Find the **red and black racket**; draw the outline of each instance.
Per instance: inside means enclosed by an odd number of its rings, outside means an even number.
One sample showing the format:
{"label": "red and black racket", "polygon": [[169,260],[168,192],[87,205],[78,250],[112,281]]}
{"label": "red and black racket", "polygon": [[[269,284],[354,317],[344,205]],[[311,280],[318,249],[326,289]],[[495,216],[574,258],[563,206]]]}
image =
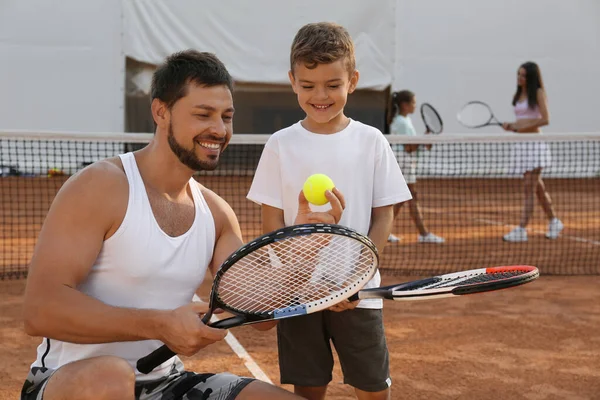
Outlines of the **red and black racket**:
{"label": "red and black racket", "polygon": [[352,301],[363,299],[385,299],[399,301],[426,300],[436,298],[458,296],[486,292],[518,286],[531,282],[540,276],[537,267],[516,265],[518,266],[505,266],[470,270],[436,276],[428,278],[384,287],[361,290],[348,299]]}

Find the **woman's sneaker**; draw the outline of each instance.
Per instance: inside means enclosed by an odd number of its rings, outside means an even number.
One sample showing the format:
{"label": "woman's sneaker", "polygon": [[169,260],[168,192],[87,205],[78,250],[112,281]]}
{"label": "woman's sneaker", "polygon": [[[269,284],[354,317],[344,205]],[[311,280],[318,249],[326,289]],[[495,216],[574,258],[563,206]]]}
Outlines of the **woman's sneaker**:
{"label": "woman's sneaker", "polygon": [[430,243],[439,244],[444,243],[445,239],[436,235],[432,233],[429,233],[425,235],[419,235],[418,240],[419,243]]}

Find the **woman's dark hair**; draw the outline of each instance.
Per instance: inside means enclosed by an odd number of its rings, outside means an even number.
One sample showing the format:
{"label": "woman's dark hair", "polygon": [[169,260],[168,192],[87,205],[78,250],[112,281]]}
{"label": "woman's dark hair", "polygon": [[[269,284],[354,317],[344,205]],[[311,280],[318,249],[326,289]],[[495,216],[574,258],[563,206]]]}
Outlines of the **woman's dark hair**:
{"label": "woman's dark hair", "polygon": [[[533,109],[538,106],[537,95],[538,89],[544,89],[544,87],[540,69],[538,65],[534,62],[526,62],[520,66],[519,69],[523,68],[525,71],[526,87],[528,103],[529,108]],[[517,89],[512,101],[512,105],[515,106],[519,99],[522,93],[522,89],[520,85],[517,85]]]}

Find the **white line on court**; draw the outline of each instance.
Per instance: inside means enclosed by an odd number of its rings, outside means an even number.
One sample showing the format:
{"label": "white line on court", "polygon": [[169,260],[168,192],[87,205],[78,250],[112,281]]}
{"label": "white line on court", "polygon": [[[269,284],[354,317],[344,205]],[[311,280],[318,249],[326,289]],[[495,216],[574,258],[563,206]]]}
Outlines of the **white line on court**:
{"label": "white line on court", "polygon": [[[566,235],[561,233],[557,240],[561,239],[590,244],[596,246],[600,246],[600,241],[570,235]],[[509,228],[514,228],[518,225],[508,224],[504,222],[480,218],[468,218],[472,221],[481,222],[489,225],[502,226]],[[460,213],[443,211],[437,209],[429,208],[422,208],[422,212],[428,212],[436,214],[457,215],[464,215]],[[539,234],[545,235],[546,232],[528,228],[527,230],[534,233]]]}
{"label": "white line on court", "polygon": [[[254,377],[260,380],[268,383],[273,384],[273,383],[262,369],[258,365],[248,353],[233,334],[230,331],[225,338],[225,340],[230,347],[239,358],[244,361],[244,363],[247,368]],[[215,322],[219,320],[214,314],[211,319],[211,322]]]}
{"label": "white line on court", "polygon": [[[561,234],[559,237],[560,238],[577,242],[584,243],[588,243],[594,245],[600,245],[600,241],[597,241],[590,239],[583,238],[575,236]],[[500,226],[504,226],[508,228],[513,228],[517,226],[515,225],[507,224],[502,222],[485,219],[476,218],[472,218],[473,221],[481,222],[486,224]],[[545,234],[546,232],[541,231],[533,229],[529,229],[527,230],[537,234]]]}

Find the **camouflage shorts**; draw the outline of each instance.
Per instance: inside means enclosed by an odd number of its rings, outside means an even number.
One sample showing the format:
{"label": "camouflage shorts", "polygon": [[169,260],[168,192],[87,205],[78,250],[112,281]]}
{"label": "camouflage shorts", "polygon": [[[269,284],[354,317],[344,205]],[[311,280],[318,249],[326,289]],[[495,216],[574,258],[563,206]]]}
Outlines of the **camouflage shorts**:
{"label": "camouflage shorts", "polygon": [[[199,374],[187,371],[182,371],[174,365],[169,375],[158,380],[135,382],[135,399],[140,400],[226,400],[233,399],[240,393],[243,388],[254,380],[253,378],[240,377],[228,373],[210,374],[212,373]],[[45,387],[49,379],[55,371],[49,368],[33,367],[28,376],[21,392],[21,400],[42,400]]]}

